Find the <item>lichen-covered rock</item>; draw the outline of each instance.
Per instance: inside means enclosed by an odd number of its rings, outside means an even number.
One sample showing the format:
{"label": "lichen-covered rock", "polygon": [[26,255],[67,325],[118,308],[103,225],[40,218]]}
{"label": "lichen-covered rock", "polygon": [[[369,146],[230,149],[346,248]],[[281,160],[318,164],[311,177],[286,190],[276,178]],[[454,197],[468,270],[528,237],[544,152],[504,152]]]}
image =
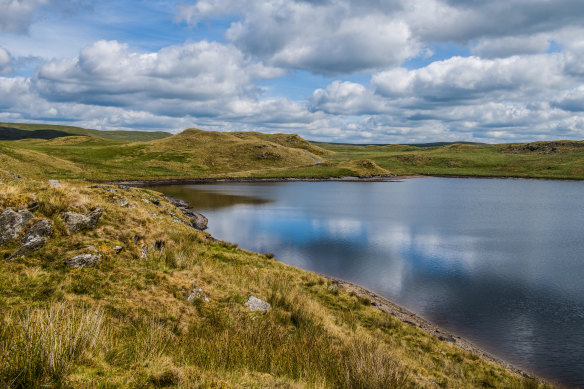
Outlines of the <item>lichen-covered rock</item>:
{"label": "lichen-covered rock", "polygon": [[98,208],[93,211],[87,215],[71,212],[66,212],[63,217],[69,231],[70,232],[77,232],[82,230],[91,229],[95,228],[101,217],[103,213],[103,209]]}
{"label": "lichen-covered rock", "polygon": [[191,209],[186,209],[180,208],[181,212],[185,215],[191,219],[191,226],[196,229],[202,231],[203,231],[208,228],[208,219],[203,215],[202,214]]}
{"label": "lichen-covered rock", "polygon": [[66,265],[72,267],[81,268],[94,266],[100,259],[101,257],[100,255],[92,254],[81,254],[83,255],[78,255],[67,260],[65,262]]}
{"label": "lichen-covered rock", "polygon": [[51,222],[48,220],[41,220],[34,223],[26,232],[23,238],[22,237],[22,242],[25,244],[34,238],[39,237],[50,237],[53,233],[53,228]]}
{"label": "lichen-covered rock", "polygon": [[248,300],[245,304],[253,313],[253,311],[266,312],[271,309],[271,305],[268,303],[260,299],[253,296],[250,296]]}
{"label": "lichen-covered rock", "polygon": [[30,211],[26,210],[19,210],[17,213],[10,208],[8,208],[0,214],[0,245],[1,245],[17,237],[24,227],[28,221],[30,221],[34,217]]}
{"label": "lichen-covered rock", "polygon": [[23,257],[30,253],[40,249],[46,244],[46,238],[39,236],[32,236],[18,249],[7,259],[12,260]]}
{"label": "lichen-covered rock", "polygon": [[54,188],[62,187],[62,184],[57,180],[49,180],[49,185]]}

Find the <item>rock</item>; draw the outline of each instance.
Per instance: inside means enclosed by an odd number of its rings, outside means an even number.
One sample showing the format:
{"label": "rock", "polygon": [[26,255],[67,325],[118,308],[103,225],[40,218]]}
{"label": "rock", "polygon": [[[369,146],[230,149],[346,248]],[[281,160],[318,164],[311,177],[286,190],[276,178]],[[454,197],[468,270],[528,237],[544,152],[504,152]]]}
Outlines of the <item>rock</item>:
{"label": "rock", "polygon": [[142,201],[147,204],[150,204],[150,201],[147,199],[142,198]]}
{"label": "rock", "polygon": [[180,209],[183,214],[187,216],[191,219],[191,226],[198,230],[202,231],[208,228],[208,219],[203,215],[193,210],[189,209],[184,209],[182,208]]}
{"label": "rock", "polygon": [[66,212],[63,218],[68,228],[69,232],[76,232],[87,229],[91,229],[95,228],[101,217],[103,213],[103,209],[98,208],[87,215],[71,212]]}
{"label": "rock", "polygon": [[1,245],[17,237],[28,221],[30,221],[34,217],[30,211],[26,210],[19,210],[17,213],[10,208],[8,208],[0,214],[0,245]]}
{"label": "rock", "polygon": [[113,249],[116,254],[119,254],[123,249],[123,247],[118,245],[119,246],[115,246]]}
{"label": "rock", "polygon": [[271,305],[268,303],[264,301],[253,296],[250,296],[248,300],[245,304],[252,312],[256,311],[264,313],[271,309]]}
{"label": "rock", "polygon": [[142,259],[146,259],[148,255],[148,246],[144,244],[142,245],[141,258]]}
{"label": "rock", "polygon": [[98,249],[97,249],[93,246],[87,246],[86,249],[94,253],[98,253],[99,252]]}
{"label": "rock", "polygon": [[150,200],[154,205],[159,206],[160,206],[160,202],[157,198],[153,197],[150,197]]}
{"label": "rock", "polygon": [[8,173],[15,179],[22,179],[22,176],[9,171]]}
{"label": "rock", "polygon": [[206,302],[208,302],[211,300],[202,292],[204,291],[200,288],[194,288],[192,293],[188,296],[187,300],[190,302],[196,299],[201,299]]}
{"label": "rock", "polygon": [[174,198],[175,197],[168,196],[164,196],[170,203],[176,207],[181,208],[188,208],[189,206],[189,205],[186,201]]}
{"label": "rock", "polygon": [[129,186],[123,185],[118,185],[118,188],[125,191],[129,191],[131,190]]}
{"label": "rock", "polygon": [[130,204],[128,200],[124,198],[120,198],[116,199],[116,204],[121,207],[129,207]]}
{"label": "rock", "polygon": [[33,236],[27,240],[25,244],[24,244],[11,255],[7,260],[12,260],[23,257],[28,254],[41,248],[45,245],[46,241],[46,237],[37,236]]}
{"label": "rock", "polygon": [[49,180],[49,183],[50,187],[55,188],[62,187],[62,184],[57,180]]}
{"label": "rock", "polygon": [[32,225],[26,232],[23,238],[22,237],[22,241],[25,245],[29,241],[35,238],[40,237],[50,237],[53,233],[53,228],[51,222],[48,220],[40,220]]}
{"label": "rock", "polygon": [[81,268],[94,266],[98,262],[101,257],[100,255],[90,254],[81,254],[83,255],[78,255],[67,260],[65,262],[66,265],[72,267]]}

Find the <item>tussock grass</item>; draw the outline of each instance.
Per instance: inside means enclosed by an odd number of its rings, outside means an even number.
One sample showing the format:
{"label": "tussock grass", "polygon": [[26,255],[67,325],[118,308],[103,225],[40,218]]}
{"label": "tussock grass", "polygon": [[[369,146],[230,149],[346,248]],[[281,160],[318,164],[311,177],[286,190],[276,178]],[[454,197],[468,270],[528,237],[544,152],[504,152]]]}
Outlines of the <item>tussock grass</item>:
{"label": "tussock grass", "polygon": [[85,353],[90,352],[99,344],[103,331],[104,315],[102,310],[85,308],[77,309],[61,304],[51,304],[46,308],[28,309],[24,312],[7,314],[0,322],[0,382],[11,387],[26,387],[37,386],[50,382],[61,382],[71,370],[73,366]]}

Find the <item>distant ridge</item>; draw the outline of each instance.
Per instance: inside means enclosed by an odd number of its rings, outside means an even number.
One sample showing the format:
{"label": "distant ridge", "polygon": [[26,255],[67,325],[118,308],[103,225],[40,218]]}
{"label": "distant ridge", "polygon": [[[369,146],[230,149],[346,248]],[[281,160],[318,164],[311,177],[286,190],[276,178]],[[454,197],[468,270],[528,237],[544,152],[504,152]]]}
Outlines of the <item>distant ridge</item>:
{"label": "distant ridge", "polygon": [[[119,141],[125,142],[142,141],[148,141],[170,137],[172,134],[160,131],[105,131],[69,126],[41,124],[11,123],[0,123],[0,140],[40,139],[51,139],[68,136],[87,136]],[[19,138],[10,138],[2,137],[4,133],[16,133],[13,131],[18,131]],[[21,132],[31,132],[35,135],[27,136]]]}

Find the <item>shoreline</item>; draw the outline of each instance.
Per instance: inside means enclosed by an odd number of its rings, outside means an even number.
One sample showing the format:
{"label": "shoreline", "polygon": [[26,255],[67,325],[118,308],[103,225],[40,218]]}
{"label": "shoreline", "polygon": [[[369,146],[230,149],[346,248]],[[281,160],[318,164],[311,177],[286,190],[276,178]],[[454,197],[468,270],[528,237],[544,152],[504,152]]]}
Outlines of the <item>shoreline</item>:
{"label": "shoreline", "polygon": [[364,298],[370,301],[372,305],[381,311],[394,317],[404,323],[417,327],[423,331],[438,338],[439,340],[450,343],[484,360],[494,363],[515,374],[521,376],[534,378],[541,382],[551,382],[541,377],[535,373],[522,369],[488,352],[462,337],[447,331],[388,299],[357,284],[334,277],[300,268],[298,269],[316,274],[328,280],[333,284],[359,297]]}
{"label": "shoreline", "polygon": [[202,178],[185,178],[130,180],[87,180],[90,182],[109,185],[124,185],[136,187],[151,187],[173,185],[198,185],[220,183],[252,183],[297,182],[397,182],[408,179],[421,178],[445,178],[468,179],[493,179],[516,180],[557,181],[584,182],[584,179],[578,178],[531,177],[497,176],[476,176],[454,175],[444,175],[435,174],[431,175],[401,175],[379,176],[364,177],[354,176],[332,177],[275,177],[271,178],[251,177],[224,177]]}
{"label": "shoreline", "polygon": [[[352,282],[320,273],[296,267],[301,270],[316,274],[328,280],[336,286],[354,294],[358,297],[364,298],[370,301],[372,305],[381,311],[394,317],[404,323],[415,326],[428,334],[435,336],[442,341],[450,343],[486,361],[494,363],[514,374],[525,377],[531,377],[541,382],[552,382],[534,373],[518,367],[507,361],[488,352],[462,337],[448,331],[438,326],[384,297],[366,288]],[[131,181],[108,181],[109,185],[125,185],[139,187],[152,187],[169,185],[205,184],[225,182],[347,182],[398,182],[403,179],[429,177],[437,176],[385,176],[372,178],[346,177],[339,179],[280,179],[241,179],[237,178],[207,179],[168,180],[146,181],[141,180]],[[451,177],[455,178],[497,178],[495,177]],[[191,204],[185,201],[189,209],[194,209]],[[286,265],[295,267],[284,262],[278,261]],[[209,234],[212,238],[216,238]]]}

